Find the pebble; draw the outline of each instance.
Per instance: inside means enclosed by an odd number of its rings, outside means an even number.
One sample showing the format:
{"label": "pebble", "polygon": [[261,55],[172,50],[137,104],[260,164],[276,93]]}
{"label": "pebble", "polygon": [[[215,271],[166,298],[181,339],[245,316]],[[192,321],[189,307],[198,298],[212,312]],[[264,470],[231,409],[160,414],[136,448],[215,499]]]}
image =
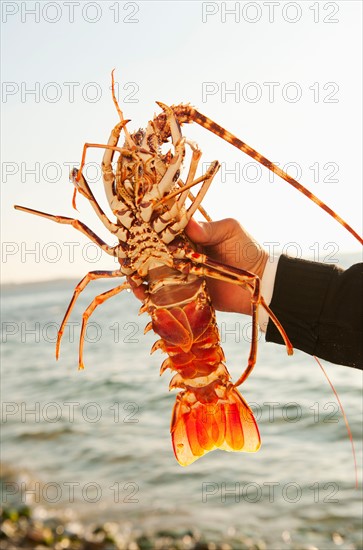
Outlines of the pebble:
{"label": "pebble", "polygon": [[[176,532],[164,530],[152,534],[144,532],[140,528],[136,529],[130,522],[119,524],[115,522],[106,522],[100,525],[84,525],[69,514],[63,514],[58,517],[43,509],[39,510],[27,507],[19,508],[1,509],[2,523],[0,529],[0,550],[16,550],[20,549],[37,550],[96,550],[235,550],[267,550],[268,546],[265,541],[249,536],[237,536],[235,532],[228,542],[218,542],[205,540],[200,533],[189,530],[181,530]],[[332,542],[336,548],[345,543],[341,534],[333,532],[331,536]],[[283,531],[281,535],[282,541],[291,548],[291,535],[289,531]],[[308,544],[307,546],[300,546],[298,550],[319,550],[315,545]],[[345,547],[354,550],[355,545]]]}

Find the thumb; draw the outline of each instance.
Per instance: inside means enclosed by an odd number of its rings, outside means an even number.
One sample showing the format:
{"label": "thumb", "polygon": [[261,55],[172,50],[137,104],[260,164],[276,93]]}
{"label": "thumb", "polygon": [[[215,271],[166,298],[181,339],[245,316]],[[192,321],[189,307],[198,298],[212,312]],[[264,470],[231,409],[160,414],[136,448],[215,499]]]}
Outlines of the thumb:
{"label": "thumb", "polygon": [[187,235],[194,243],[204,245],[216,245],[227,240],[231,235],[234,229],[230,226],[229,219],[225,220],[213,222],[198,222],[192,218],[186,227],[185,231]]}
{"label": "thumb", "polygon": [[191,218],[188,224],[185,229],[185,232],[192,241],[197,244],[203,244],[208,241],[209,237],[209,230],[204,226],[209,225],[202,222],[198,222],[192,218]]}

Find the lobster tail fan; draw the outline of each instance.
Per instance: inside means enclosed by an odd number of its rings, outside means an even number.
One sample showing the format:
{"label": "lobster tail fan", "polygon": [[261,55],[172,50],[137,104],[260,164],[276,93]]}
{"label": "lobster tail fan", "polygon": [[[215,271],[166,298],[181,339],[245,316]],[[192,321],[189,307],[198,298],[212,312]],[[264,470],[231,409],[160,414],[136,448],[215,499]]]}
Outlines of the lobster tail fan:
{"label": "lobster tail fan", "polygon": [[[243,398],[233,385],[229,383],[227,387],[212,388],[207,387],[201,388],[189,388],[178,395],[174,408],[171,425],[171,433],[174,452],[179,463],[183,466],[187,466],[205,454],[218,448],[226,451],[255,452],[260,448],[260,437],[258,427],[251,410]],[[222,397],[217,395],[223,391]]]}

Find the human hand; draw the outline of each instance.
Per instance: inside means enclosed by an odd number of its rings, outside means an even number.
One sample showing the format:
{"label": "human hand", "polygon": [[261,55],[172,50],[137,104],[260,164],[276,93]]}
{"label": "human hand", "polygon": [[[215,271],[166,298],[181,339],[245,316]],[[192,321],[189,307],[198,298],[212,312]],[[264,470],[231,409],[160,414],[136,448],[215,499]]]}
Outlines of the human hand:
{"label": "human hand", "polygon": [[[251,235],[247,233],[237,220],[229,218],[220,221],[212,222],[197,222],[192,218],[185,229],[186,236],[197,246],[197,250],[211,258],[227,265],[241,269],[262,277],[268,258],[268,254]],[[207,284],[211,297],[213,305],[217,310],[224,311],[251,314],[251,292],[235,284],[222,281],[217,279],[207,278]]]}

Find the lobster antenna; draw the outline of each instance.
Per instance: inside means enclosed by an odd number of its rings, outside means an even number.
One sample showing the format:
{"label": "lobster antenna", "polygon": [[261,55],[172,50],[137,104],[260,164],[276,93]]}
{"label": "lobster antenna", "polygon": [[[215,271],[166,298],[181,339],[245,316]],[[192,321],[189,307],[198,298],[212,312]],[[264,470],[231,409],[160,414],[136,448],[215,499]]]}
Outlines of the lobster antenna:
{"label": "lobster antenna", "polygon": [[[125,121],[122,110],[121,110],[116,97],[115,90],[115,84],[114,75],[115,69],[113,69],[111,73],[111,78],[112,82],[111,86],[112,94],[112,98],[115,106],[120,118],[121,122]],[[125,125],[123,129],[125,133],[126,140],[128,144],[134,146],[134,143]]]}
{"label": "lobster antenna", "polygon": [[253,148],[203,114],[192,108],[191,111],[191,119],[237,148],[264,166],[284,180],[311,200],[331,216],[346,229],[363,245],[363,238],[343,219],[334,211],[316,196],[296,180],[290,176],[275,164],[259,153]]}
{"label": "lobster antenna", "polygon": [[341,401],[336,390],[335,389],[324,368],[318,358],[314,354],[313,358],[314,357],[320,367],[332,389],[337,400],[342,413],[348,434],[351,442],[353,458],[354,462],[355,474],[355,488],[358,489],[358,474],[356,456],[354,443],[352,434],[347,417],[346,415]]}

